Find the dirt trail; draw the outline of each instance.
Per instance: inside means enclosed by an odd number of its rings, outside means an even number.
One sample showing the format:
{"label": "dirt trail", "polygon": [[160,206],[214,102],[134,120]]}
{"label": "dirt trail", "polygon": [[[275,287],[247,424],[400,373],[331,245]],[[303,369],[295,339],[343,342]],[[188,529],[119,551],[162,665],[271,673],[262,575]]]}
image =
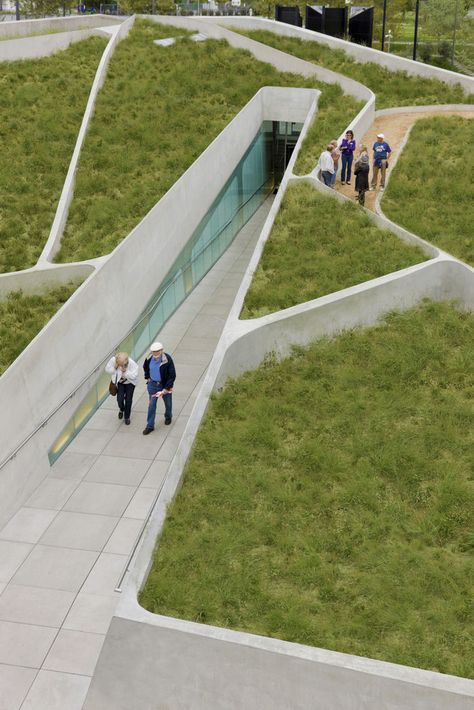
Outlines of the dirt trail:
{"label": "dirt trail", "polygon": [[[369,150],[369,155],[372,159],[372,146],[376,139],[377,132],[381,132],[385,135],[385,139],[389,144],[392,149],[391,162],[398,154],[402,142],[408,130],[418,119],[442,115],[447,116],[457,115],[469,118],[474,118],[474,109],[463,111],[450,111],[432,110],[424,112],[414,113],[401,113],[390,115],[386,115],[376,118],[370,129],[361,139],[360,136],[355,136],[358,147],[365,144]],[[356,178],[352,175],[350,186],[340,184],[340,171],[341,165],[339,165],[338,176],[336,186],[337,191],[353,199],[356,195],[354,186]],[[376,192],[366,192],[365,205],[370,210],[375,211],[375,199],[378,193],[378,189]],[[370,180],[372,175],[372,170],[370,174]]]}

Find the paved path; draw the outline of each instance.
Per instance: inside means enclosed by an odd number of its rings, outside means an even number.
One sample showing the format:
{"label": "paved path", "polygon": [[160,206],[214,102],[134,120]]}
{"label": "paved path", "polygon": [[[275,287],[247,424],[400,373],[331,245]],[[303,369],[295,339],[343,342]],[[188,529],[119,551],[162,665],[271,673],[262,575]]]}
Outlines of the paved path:
{"label": "paved path", "polygon": [[161,417],[162,403],[158,403],[157,428],[148,437],[142,436],[148,400],[143,379],[136,388],[131,425],[126,427],[117,417],[116,400],[109,398],[51,469],[51,473],[0,532],[0,710],[78,710],[82,707],[101,648],[118,600],[116,585],[164,479],[170,462],[177,449],[200,386],[271,204],[270,198],[242,230],[229,249],[158,334],[167,351],[173,354],[178,374],[173,397],[174,420],[171,426],[164,427]]}
{"label": "paved path", "polygon": [[[411,112],[383,115],[376,118],[370,129],[362,138],[356,136],[358,146],[364,145],[368,146],[370,159],[372,156],[372,146],[376,139],[377,133],[382,132],[386,139],[392,149],[391,161],[395,158],[397,154],[409,128],[419,119],[440,116],[450,116],[457,115],[470,118],[474,118],[474,109],[465,111],[451,111],[433,110],[415,113]],[[355,200],[356,195],[355,190],[355,176],[352,177],[350,186],[340,184],[340,167],[336,184],[336,189],[343,194]],[[379,190],[366,193],[365,202],[365,207],[375,212],[375,200]],[[372,175],[372,170],[370,174],[370,180]]]}

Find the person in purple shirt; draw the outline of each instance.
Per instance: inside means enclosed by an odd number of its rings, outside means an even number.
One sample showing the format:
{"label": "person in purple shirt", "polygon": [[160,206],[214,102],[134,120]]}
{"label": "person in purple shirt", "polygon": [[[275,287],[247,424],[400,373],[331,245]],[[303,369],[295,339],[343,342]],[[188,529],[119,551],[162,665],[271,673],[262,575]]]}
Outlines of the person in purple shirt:
{"label": "person in purple shirt", "polygon": [[354,152],[356,148],[356,142],[352,130],[347,130],[345,136],[345,137],[342,141],[340,147],[342,164],[341,175],[341,184],[350,184],[351,176],[351,171]]}
{"label": "person in purple shirt", "polygon": [[385,184],[385,177],[388,166],[389,157],[392,151],[388,143],[384,139],[384,133],[378,133],[376,142],[373,145],[373,172],[370,190],[375,190],[377,185],[377,179],[379,171],[381,175],[380,186],[380,190],[384,190]]}

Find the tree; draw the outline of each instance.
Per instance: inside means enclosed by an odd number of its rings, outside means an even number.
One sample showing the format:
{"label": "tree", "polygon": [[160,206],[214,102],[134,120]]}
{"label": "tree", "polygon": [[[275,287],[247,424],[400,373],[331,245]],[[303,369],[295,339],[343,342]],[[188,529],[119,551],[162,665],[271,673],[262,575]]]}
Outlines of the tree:
{"label": "tree", "polygon": [[465,11],[463,0],[427,0],[424,15],[424,28],[428,34],[432,35],[438,39],[445,38],[449,36],[460,27],[462,22]]}

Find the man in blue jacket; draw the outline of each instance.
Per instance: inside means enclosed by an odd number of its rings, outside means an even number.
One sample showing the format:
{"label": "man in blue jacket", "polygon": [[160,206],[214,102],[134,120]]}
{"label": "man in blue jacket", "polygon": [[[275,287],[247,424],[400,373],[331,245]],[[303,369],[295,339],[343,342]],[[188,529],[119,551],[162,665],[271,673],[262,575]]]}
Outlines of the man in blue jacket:
{"label": "man in blue jacket", "polygon": [[386,170],[388,166],[388,160],[392,151],[388,143],[384,139],[384,133],[378,133],[376,142],[373,145],[373,173],[370,190],[375,190],[377,185],[377,179],[379,170],[381,174],[380,189],[384,191]]}
{"label": "man in blue jacket", "polygon": [[171,424],[172,418],[172,390],[176,376],[175,366],[170,355],[164,352],[163,345],[159,342],[153,342],[150,348],[151,353],[145,360],[143,367],[145,379],[147,383],[147,389],[149,396],[149,402],[146,427],[143,431],[144,436],[150,434],[154,429],[156,413],[157,400],[160,396],[163,400],[165,408],[165,425]]}

